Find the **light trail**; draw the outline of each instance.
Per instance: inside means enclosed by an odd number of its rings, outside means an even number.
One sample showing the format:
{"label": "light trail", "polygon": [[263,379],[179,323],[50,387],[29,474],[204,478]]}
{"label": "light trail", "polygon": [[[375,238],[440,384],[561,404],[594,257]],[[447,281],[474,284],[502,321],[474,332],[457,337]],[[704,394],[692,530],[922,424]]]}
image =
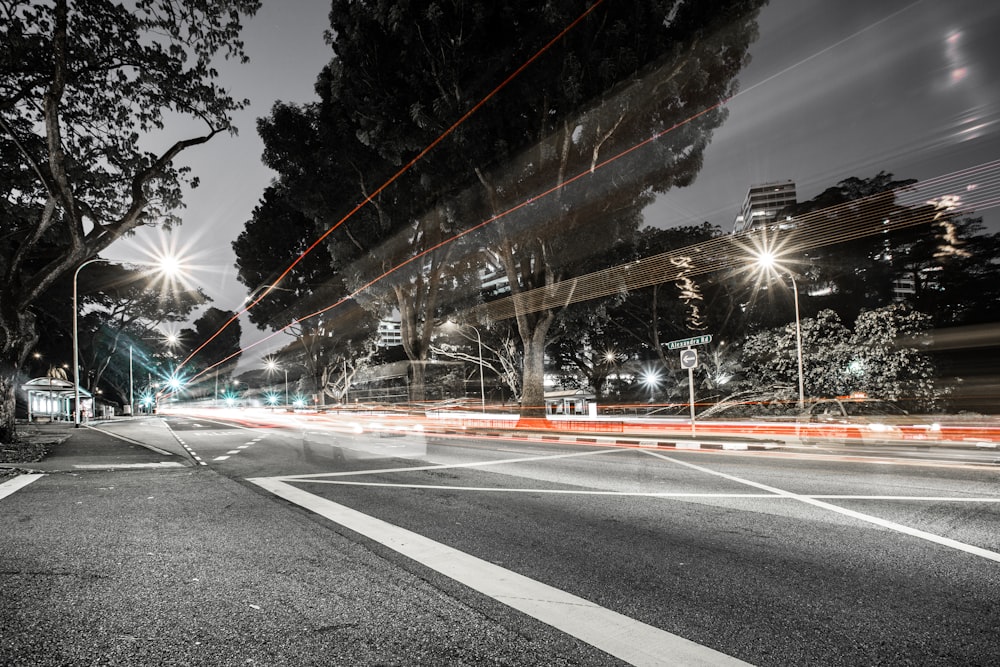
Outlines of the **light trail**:
{"label": "light trail", "polygon": [[[941,209],[930,206],[908,209],[895,196],[902,195],[913,205],[954,193],[960,185],[963,191],[970,177],[986,175],[991,189],[980,187],[970,190],[977,196],[968,198],[960,209],[948,211],[950,216],[995,206],[1000,196],[1000,159],[889,191],[824,209],[795,218],[795,228],[784,232],[766,229],[726,236],[571,279],[478,306],[472,311],[473,316],[497,321],[513,317],[516,312],[532,312],[676,280],[682,272],[691,277],[739,265],[751,268],[754,256],[765,250],[785,255],[934,222]],[[431,253],[585,177],[724,103],[720,103],[677,124],[562,182],[435,245],[392,267],[333,304],[295,320],[300,322],[323,314],[352,299],[382,280]],[[293,325],[289,324],[217,362],[192,378],[194,380],[245,351],[267,342]],[[840,215],[870,204],[880,204],[867,216],[847,225]],[[675,260],[681,257],[698,257],[688,268],[679,267]]]}
{"label": "light trail", "polygon": [[[786,255],[934,222],[942,210],[930,205],[907,209],[904,202],[914,206],[966,189],[968,178],[985,175],[988,187],[978,186],[959,208],[947,211],[948,217],[996,206],[1000,200],[1000,159],[900,188],[824,209],[796,218],[794,229],[783,231],[766,229],[726,236],[571,279],[481,305],[471,311],[473,316],[497,321],[513,317],[516,312],[532,312],[676,280],[682,272],[691,277],[741,265],[752,271],[754,256],[765,250]],[[300,322],[323,314],[345,303],[394,273],[431,253],[585,177],[656,139],[654,136],[574,176],[423,251],[385,271],[339,301],[296,320]],[[191,379],[197,378],[241,353],[266,342],[294,325],[289,324],[207,368]],[[842,215],[884,199],[865,217],[847,225]],[[676,260],[682,257],[694,257],[688,268],[679,267]],[[707,109],[683,122],[689,122],[711,110]],[[901,195],[904,201],[897,202],[896,195]]]}

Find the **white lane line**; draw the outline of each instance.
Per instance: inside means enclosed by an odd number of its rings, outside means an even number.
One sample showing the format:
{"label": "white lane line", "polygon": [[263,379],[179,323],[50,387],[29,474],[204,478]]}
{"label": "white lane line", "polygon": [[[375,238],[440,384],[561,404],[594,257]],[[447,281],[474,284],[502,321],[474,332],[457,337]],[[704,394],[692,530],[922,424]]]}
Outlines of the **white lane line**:
{"label": "white lane line", "polygon": [[207,466],[206,462],[202,460],[200,456],[186,443],[184,439],[179,436],[164,419],[164,423],[170,432],[181,445],[188,454],[195,460],[198,465]]}
{"label": "white lane line", "polygon": [[845,508],[810,497],[713,470],[655,452],[646,451],[647,454],[696,470],[760,489],[818,507],[848,516],[905,534],[988,559],[1000,563],[1000,553],[996,552],[883,519],[878,517]]}
{"label": "white lane line", "polygon": [[704,646],[602,607],[584,599],[503,568],[410,531],[309,493],[275,478],[248,478],[251,482],[285,499],[356,532],[500,602],[537,619],[633,665],[663,665],[665,659],[674,664],[696,666],[744,665],[749,664]]}
{"label": "white lane line", "polygon": [[531,462],[607,454],[633,451],[628,449],[616,448],[573,453],[515,458],[450,464],[439,464],[420,466],[338,472],[331,473],[291,475],[277,477],[273,479],[287,480],[308,479],[312,480],[321,478],[404,472],[408,472],[462,468],[473,468],[507,464]]}
{"label": "white lane line", "polygon": [[30,474],[21,474],[1,484],[0,485],[0,500],[14,493],[40,478],[45,474],[35,473]]}
{"label": "white lane line", "polygon": [[[325,479],[295,478],[295,482],[302,483],[355,486],[480,492],[550,494],[637,497],[664,498],[716,498],[794,500],[805,498],[829,500],[841,499],[854,500],[893,500],[906,501],[1000,503],[1000,497],[956,497],[934,496],[885,496],[863,495],[778,495],[772,493],[734,493],[720,492],[716,493],[694,492],[640,492],[600,490],[528,488],[479,487],[451,485],[437,485],[406,483],[366,482]],[[288,479],[284,477],[277,477],[273,479]]]}
{"label": "white lane line", "polygon": [[212,459],[214,461],[222,461],[227,459],[230,457],[227,455],[221,455],[223,456],[218,456]]}
{"label": "white lane line", "polygon": [[147,469],[185,467],[182,463],[176,462],[157,462],[153,463],[119,463],[97,464],[74,464],[72,468],[77,469],[99,470],[120,469]]}
{"label": "white lane line", "polygon": [[226,452],[227,455],[231,455],[240,453],[241,450],[239,449],[233,449],[235,450],[230,450]]}
{"label": "white lane line", "polygon": [[251,445],[242,445],[237,447],[237,450],[242,450],[247,448]]}

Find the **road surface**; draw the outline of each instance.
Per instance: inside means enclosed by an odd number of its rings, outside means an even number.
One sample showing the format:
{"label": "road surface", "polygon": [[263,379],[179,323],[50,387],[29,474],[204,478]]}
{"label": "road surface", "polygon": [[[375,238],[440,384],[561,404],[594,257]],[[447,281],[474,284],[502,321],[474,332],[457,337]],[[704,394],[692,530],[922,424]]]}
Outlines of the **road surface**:
{"label": "road surface", "polygon": [[758,665],[853,665],[862,664],[995,665],[1000,656],[1000,472],[995,452],[830,448],[735,451],[606,446],[521,438],[432,435],[398,424],[358,426],[339,416],[275,416],[262,421],[176,416],[167,421],[188,452],[202,464],[293,503],[405,569],[428,578],[445,593],[515,624],[519,614],[529,614],[630,664],[654,664],[668,654],[715,665],[728,657]]}

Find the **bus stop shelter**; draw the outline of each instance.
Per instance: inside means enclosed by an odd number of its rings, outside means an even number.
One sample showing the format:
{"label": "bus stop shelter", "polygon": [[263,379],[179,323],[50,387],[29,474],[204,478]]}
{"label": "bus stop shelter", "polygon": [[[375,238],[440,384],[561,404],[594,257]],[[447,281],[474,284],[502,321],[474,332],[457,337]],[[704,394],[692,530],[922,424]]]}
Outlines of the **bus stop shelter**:
{"label": "bus stop shelter", "polygon": [[[76,392],[73,382],[64,379],[51,377],[38,377],[23,384],[22,389],[27,393],[27,409],[29,421],[36,421],[42,419],[53,421],[73,421],[73,414],[76,398]],[[79,393],[83,415],[93,414],[93,401],[91,393],[81,387]]]}

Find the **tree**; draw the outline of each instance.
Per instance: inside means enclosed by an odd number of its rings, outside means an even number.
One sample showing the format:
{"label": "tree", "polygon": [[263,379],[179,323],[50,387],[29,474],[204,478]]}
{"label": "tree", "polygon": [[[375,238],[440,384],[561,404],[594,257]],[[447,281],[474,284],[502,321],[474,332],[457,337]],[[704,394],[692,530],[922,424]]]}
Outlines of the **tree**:
{"label": "tree", "polygon": [[187,378],[199,378],[211,369],[215,378],[221,374],[225,379],[232,373],[241,354],[240,340],[242,333],[239,321],[234,321],[224,329],[225,325],[236,317],[236,312],[222,310],[211,306],[194,323],[194,329],[183,329],[178,336],[183,340],[206,341],[198,351],[192,355],[182,369],[184,377],[178,379],[185,382]]}
{"label": "tree", "polygon": [[[14,404],[17,375],[37,337],[33,305],[53,282],[140,225],[174,225],[184,184],[198,184],[175,160],[186,149],[205,143],[221,132],[235,132],[230,115],[247,104],[234,99],[214,83],[213,59],[218,55],[245,59],[239,37],[241,17],[255,14],[259,0],[141,0],[125,5],[102,0],[80,3],[58,0],[49,3],[15,0],[4,4],[0,35],[4,47],[0,62],[0,214],[5,224],[0,239],[0,441],[14,439]],[[202,130],[177,140],[162,132],[177,117],[200,121]],[[159,151],[148,148],[165,142]]]}
{"label": "tree", "polygon": [[378,350],[378,321],[352,301],[348,302],[338,308],[335,318],[310,318],[290,328],[301,349],[301,358],[307,377],[320,405],[324,405],[328,397],[342,402],[348,394],[353,378],[368,365]]}
{"label": "tree", "polygon": [[[348,391],[351,379],[367,364],[376,351],[378,319],[361,309],[349,296],[341,276],[330,275],[331,257],[325,245],[318,245],[295,265],[295,269],[250,310],[250,320],[261,329],[284,330],[295,337],[301,352],[293,357],[300,360],[322,402],[327,397],[341,399]],[[257,300],[286,268],[301,257],[315,235],[315,226],[312,219],[292,204],[292,197],[283,185],[275,184],[269,187],[233,246],[237,259],[238,279],[249,288],[250,300]]]}
{"label": "tree", "polygon": [[[504,141],[515,149],[498,169],[477,171],[489,215],[498,216],[532,201],[516,215],[506,215],[487,238],[497,246],[514,297],[570,278],[569,267],[578,261],[581,251],[580,238],[622,238],[632,234],[653,194],[692,182],[701,165],[701,156],[714,130],[726,117],[717,104],[734,92],[734,77],[743,66],[747,49],[756,34],[755,21],[759,2],[658,5],[641,18],[631,14],[636,8],[610,5],[606,23],[586,23],[567,37],[566,46],[552,56],[551,67],[561,85],[547,86],[530,76],[515,96],[505,97],[505,114],[521,122],[505,124]],[[525,350],[522,413],[538,414],[543,404],[544,351],[548,334],[558,314],[554,309],[522,310],[514,318]],[[539,201],[534,198],[567,180],[588,174]],[[631,150],[659,132],[664,134],[637,153]],[[562,4],[559,19],[565,21],[571,4]],[[639,35],[633,33],[634,26],[644,26]]]}
{"label": "tree", "polygon": [[[531,4],[469,0],[425,5],[366,4],[337,0],[332,7],[330,40],[336,56],[317,81],[322,103],[302,110],[278,109],[262,133],[284,179],[314,183],[317,173],[339,190],[347,183],[372,203],[347,220],[352,204],[336,204],[313,217],[344,226],[328,240],[336,271],[356,271],[346,284],[372,291],[386,284],[403,318],[403,339],[415,373],[420,373],[445,297],[459,293],[479,250],[489,248],[505,272],[515,296],[560,281],[585,249],[579,238],[615,239],[633,232],[653,194],[693,180],[711,133],[726,117],[719,104],[735,91],[734,77],[745,61],[747,48],[756,35],[755,17],[762,1],[635,3],[603,3],[459,126],[452,126],[514,69],[573,22],[588,5],[578,0]],[[541,411],[544,348],[556,311],[521,311],[515,319],[523,353],[523,404],[528,411]],[[274,130],[287,123],[295,135],[312,126],[324,150],[297,159]],[[388,188],[376,189],[403,164],[412,167]],[[482,231],[462,237],[464,249],[451,244],[456,235],[486,223]],[[555,188],[563,179],[594,173],[567,188]],[[436,147],[417,162],[407,162],[432,142]],[[447,142],[436,142],[451,127]],[[355,265],[357,258],[376,259]]]}
{"label": "tree", "polygon": [[933,318],[904,304],[894,304],[879,309],[862,312],[857,319],[849,343],[852,349],[852,357],[846,366],[845,393],[859,391],[890,400],[903,401],[909,406],[916,406],[923,410],[939,408],[942,400],[951,390],[947,387],[942,387],[935,383],[936,369],[931,357],[921,347],[922,340],[926,343],[925,335],[931,328]]}
{"label": "tree", "polygon": [[931,315],[936,326],[946,327],[995,322],[1000,316],[1000,234],[983,234],[982,218],[963,217],[953,218],[947,217],[935,221],[930,231],[895,249],[893,260],[899,276],[912,280],[913,292],[907,300],[916,309]]}
{"label": "tree", "polygon": [[[930,327],[930,317],[901,304],[895,304],[876,309],[863,311],[856,320],[853,330],[846,327],[835,312],[828,309],[801,321],[805,393],[807,397],[828,397],[863,392],[879,398],[908,401],[923,408],[934,408],[947,391],[934,385],[934,366],[928,354],[919,348],[918,336]],[[788,387],[797,385],[797,359],[794,323],[752,335],[745,340],[740,350],[744,375],[738,386],[742,389],[758,389],[775,386]]]}
{"label": "tree", "polygon": [[[833,396],[843,394],[844,374],[851,358],[850,332],[835,311],[827,309],[817,314],[815,318],[805,318],[800,321],[802,337],[804,390],[807,397]],[[755,389],[771,386],[797,386],[798,379],[797,347],[795,326],[793,322],[782,326],[762,331],[746,338],[740,349],[744,375],[739,387],[745,389]]]}

